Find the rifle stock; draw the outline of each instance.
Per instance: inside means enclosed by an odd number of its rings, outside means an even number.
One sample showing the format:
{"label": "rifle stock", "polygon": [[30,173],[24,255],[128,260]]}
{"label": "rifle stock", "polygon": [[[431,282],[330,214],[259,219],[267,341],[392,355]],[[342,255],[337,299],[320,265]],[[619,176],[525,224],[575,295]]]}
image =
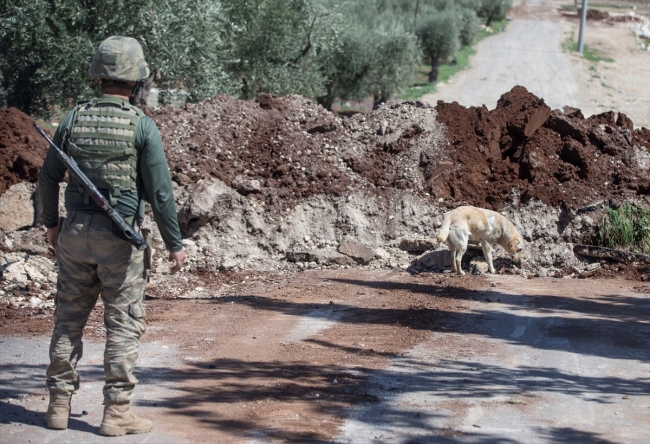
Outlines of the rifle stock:
{"label": "rifle stock", "polygon": [[103,211],[105,211],[124,236],[124,239],[128,241],[141,251],[147,247],[146,242],[142,236],[134,230],[118,212],[113,208],[105,197],[101,194],[97,188],[79,168],[75,161],[62,151],[47,135],[40,126],[36,125],[36,130],[49,142],[50,146],[54,148],[57,155],[60,159],[67,167],[80,181],[91,197]]}

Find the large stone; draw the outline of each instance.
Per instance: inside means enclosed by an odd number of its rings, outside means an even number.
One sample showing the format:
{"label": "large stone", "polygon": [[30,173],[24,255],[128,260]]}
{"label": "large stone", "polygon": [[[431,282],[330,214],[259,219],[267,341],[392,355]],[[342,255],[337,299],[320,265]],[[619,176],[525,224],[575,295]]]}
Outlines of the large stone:
{"label": "large stone", "polygon": [[446,267],[451,266],[451,256],[448,250],[438,250],[436,251],[432,251],[423,255],[415,261],[415,265],[419,266],[426,269],[434,268],[439,267]]}
{"label": "large stone", "polygon": [[333,265],[355,265],[355,261],[351,258],[345,255],[333,251],[321,250],[317,250],[315,251],[288,251],[286,254],[287,261],[292,262],[314,262],[320,265],[328,266]]}
{"label": "large stone", "polygon": [[399,248],[404,251],[420,253],[431,250],[435,249],[438,245],[437,241],[433,239],[415,238],[405,238],[400,241]]}
{"label": "large stone", "polygon": [[0,229],[6,232],[12,232],[24,228],[30,227],[34,225],[35,217],[35,211],[33,197],[36,186],[32,183],[24,182],[11,186],[0,198]]}
{"label": "large stone", "polygon": [[181,208],[178,215],[178,219],[182,229],[189,231],[194,231],[200,227],[205,225],[221,211],[225,211],[232,206],[232,201],[238,198],[236,193],[224,183],[216,178],[203,182],[197,187]]}
{"label": "large stone", "polygon": [[473,258],[470,262],[470,271],[471,273],[476,275],[480,275],[488,273],[489,269],[489,265],[487,263],[483,258],[479,259],[477,258]]}
{"label": "large stone", "polygon": [[25,285],[31,282],[50,283],[56,283],[57,277],[54,262],[42,256],[33,256],[22,254],[12,253],[3,258],[7,261],[1,274],[1,278],[3,282],[22,285]]}
{"label": "large stone", "polygon": [[363,264],[367,264],[373,259],[375,255],[373,250],[367,246],[353,240],[343,240],[339,246],[338,251],[343,254],[352,258],[358,263]]}

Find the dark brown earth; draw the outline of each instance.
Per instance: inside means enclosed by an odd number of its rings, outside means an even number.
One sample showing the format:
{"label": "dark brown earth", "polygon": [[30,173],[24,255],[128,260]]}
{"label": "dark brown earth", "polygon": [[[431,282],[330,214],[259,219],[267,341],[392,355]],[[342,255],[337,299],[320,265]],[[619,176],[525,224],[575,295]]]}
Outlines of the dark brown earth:
{"label": "dark brown earth", "polygon": [[[174,181],[184,186],[202,178],[217,177],[243,194],[258,193],[261,197],[294,200],[318,194],[338,194],[351,187],[373,189],[380,194],[392,187],[430,193],[432,199],[442,198],[498,210],[518,195],[524,201],[535,198],[555,207],[563,203],[574,210],[594,200],[627,199],[650,193],[650,180],[640,167],[635,146],[650,147],[650,130],[644,128],[633,130],[633,123],[622,113],[609,112],[587,118],[578,109],[552,110],[521,86],[502,96],[494,110],[441,102],[437,104],[438,121],[444,124],[449,145],[440,152],[422,150],[416,175],[400,160],[409,154],[409,147],[431,135],[415,124],[405,130],[396,141],[378,135],[387,115],[381,111],[342,119],[299,96],[276,97],[262,94],[255,101],[242,101],[229,96],[221,96],[177,109],[146,110],[161,129]],[[35,182],[47,146],[33,128],[33,120],[14,109],[2,110],[0,153],[0,191],[19,181]],[[424,105],[417,102],[390,103],[390,107],[407,113]],[[349,169],[345,172],[332,168],[331,153],[340,154]],[[259,180],[260,188],[250,189],[250,180]],[[424,176],[424,183],[418,183],[415,176]],[[358,152],[347,149],[350,145],[359,147]],[[356,131],[364,125],[371,131]]]}
{"label": "dark brown earth", "polygon": [[15,108],[0,109],[0,195],[12,185],[21,182],[36,182],[47,150],[48,144],[34,128],[34,120]]}

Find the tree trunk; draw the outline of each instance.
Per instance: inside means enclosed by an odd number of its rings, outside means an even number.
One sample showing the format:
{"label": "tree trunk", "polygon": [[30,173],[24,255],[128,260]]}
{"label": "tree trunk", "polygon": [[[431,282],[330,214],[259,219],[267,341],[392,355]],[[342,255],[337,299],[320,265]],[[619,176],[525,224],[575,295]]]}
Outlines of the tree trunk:
{"label": "tree trunk", "polygon": [[488,16],[486,24],[487,27],[490,27],[493,20],[494,18],[494,16],[491,12]]}
{"label": "tree trunk", "polygon": [[439,69],[439,59],[437,58],[433,58],[432,56],[431,61],[431,70],[428,77],[428,84],[432,84],[436,83],[438,77]]}
{"label": "tree trunk", "polygon": [[377,96],[373,96],[373,110],[378,108],[382,103],[386,103],[387,102],[388,98],[382,95],[378,97]]}
{"label": "tree trunk", "polygon": [[317,98],[317,103],[319,104],[329,111],[331,111],[334,99],[335,99],[334,88],[334,83],[332,80],[331,83],[326,84],[326,94],[323,96]]}

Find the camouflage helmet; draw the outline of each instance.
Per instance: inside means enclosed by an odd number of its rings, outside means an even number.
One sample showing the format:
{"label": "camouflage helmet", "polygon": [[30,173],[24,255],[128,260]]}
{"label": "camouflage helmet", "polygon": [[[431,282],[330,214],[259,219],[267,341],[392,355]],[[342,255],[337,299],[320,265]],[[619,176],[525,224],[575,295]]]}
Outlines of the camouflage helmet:
{"label": "camouflage helmet", "polygon": [[139,81],[148,77],[150,72],[148,65],[145,60],[142,48],[136,39],[130,37],[118,36],[111,36],[102,42],[97,49],[94,55],[89,71],[90,77],[95,78],[124,81]]}

